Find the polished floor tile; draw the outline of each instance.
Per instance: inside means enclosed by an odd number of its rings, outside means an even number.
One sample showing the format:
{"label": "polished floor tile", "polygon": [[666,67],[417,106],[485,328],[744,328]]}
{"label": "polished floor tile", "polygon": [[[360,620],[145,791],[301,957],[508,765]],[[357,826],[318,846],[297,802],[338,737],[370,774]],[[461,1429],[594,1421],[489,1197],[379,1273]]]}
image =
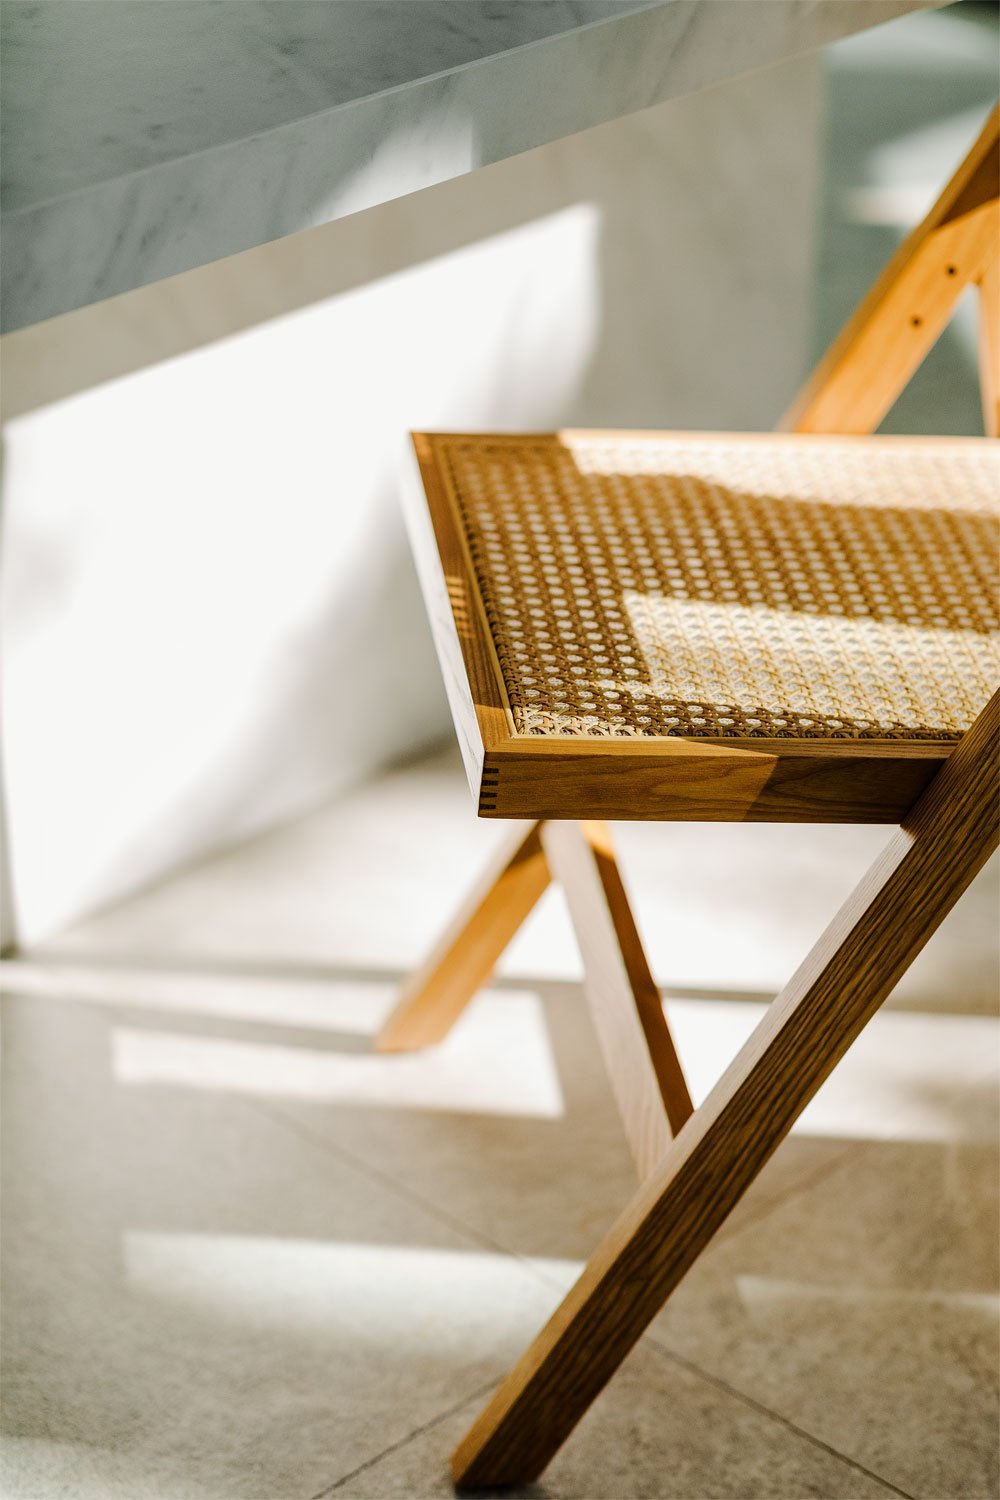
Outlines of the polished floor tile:
{"label": "polished floor tile", "polygon": [[4,1000],[3,1363],[6,1494],[33,1497],[53,1493],[220,1497],[307,1496],[501,1373],[551,1307],[553,1291],[510,1256],[488,1253],[479,1242],[225,1090],[136,1081],[116,1068],[116,1016],[82,1003],[8,997]]}
{"label": "polished floor tile", "polygon": [[910,1495],[988,1500],[1000,1490],[998,1462],[998,1368],[1000,1201],[996,1144],[942,1144],[905,1140],[857,1146],[823,1179],[777,1205],[768,1217],[717,1243],[697,1264],[654,1326],[652,1337],[876,1473]]}
{"label": "polished floor tile", "polygon": [[[489,1493],[515,1500],[596,1500],[721,1500],[746,1496],[873,1500],[895,1493],[874,1476],[844,1461],[811,1440],[681,1366],[647,1344],[639,1347],[627,1360],[538,1483]],[[441,1500],[454,1493],[440,1464],[440,1454],[455,1445],[477,1413],[478,1403],[470,1403],[399,1449],[388,1452],[332,1489],[329,1495],[347,1500]]]}
{"label": "polished floor tile", "polygon": [[[635,1188],[634,1172],[604,1076],[565,913],[552,897],[443,1046],[415,1056],[376,1056],[371,1043],[407,969],[427,947],[499,830],[471,820],[456,758],[449,750],[401,769],[313,816],[198,868],[64,935],[30,964],[6,969],[4,1112],[6,1493],[41,1500],[54,1496],[283,1500],[329,1493],[426,1496],[447,1493],[447,1453],[491,1386],[535,1333]],[[534,1493],[553,1498],[749,1496],[766,1500],[884,1494],[988,1500],[996,1442],[997,1021],[987,1002],[994,966],[991,874],[979,881],[935,940],[939,952],[916,990],[897,992],[842,1063]],[[673,954],[666,1009],[697,1098],[704,1095],[762,1016],[768,998],[884,838],[882,830],[766,830],[759,874],[746,881],[746,829],[713,829],[709,854],[687,829],[628,827],[620,839],[662,976]],[[732,914],[731,952],[695,914],[714,884]]]}

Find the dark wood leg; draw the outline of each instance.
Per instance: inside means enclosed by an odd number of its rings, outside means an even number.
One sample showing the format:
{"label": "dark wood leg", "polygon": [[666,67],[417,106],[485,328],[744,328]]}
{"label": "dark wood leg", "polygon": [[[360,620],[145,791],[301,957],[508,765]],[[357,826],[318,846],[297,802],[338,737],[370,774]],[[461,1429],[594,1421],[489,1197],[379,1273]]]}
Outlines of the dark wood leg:
{"label": "dark wood leg", "polygon": [[453,1458],[454,1479],[462,1488],[530,1481],[542,1471],[791,1128],[795,1120],[998,845],[997,786],[1000,695],[996,695],[908,815],[894,838],[826,931],[703,1105],[695,1112],[592,1257],[581,1277],[460,1444]]}

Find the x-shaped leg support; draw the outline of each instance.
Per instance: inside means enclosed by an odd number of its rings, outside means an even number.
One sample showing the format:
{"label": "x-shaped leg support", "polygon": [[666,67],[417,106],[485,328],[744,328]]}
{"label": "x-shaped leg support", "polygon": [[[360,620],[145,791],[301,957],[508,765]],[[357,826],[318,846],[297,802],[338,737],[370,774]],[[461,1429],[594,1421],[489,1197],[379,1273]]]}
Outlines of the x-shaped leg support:
{"label": "x-shaped leg support", "polygon": [[[550,867],[563,881],[586,960],[588,994],[643,1184],[565,1299],[464,1438],[452,1459],[455,1482],[469,1488],[532,1480],[542,1471],[790,1130],[794,1122],[998,844],[997,769],[1000,752],[1000,696],[996,694],[778,998],[706,1101],[693,1114],[677,1060],[652,986],[617,871],[601,825],[534,825],[521,839],[491,888],[472,903],[472,913],[495,935],[463,973],[466,984],[483,971],[487,950],[499,957],[501,929],[511,934],[546,886]],[[417,1025],[421,995],[433,994],[433,963],[387,1025],[388,1038]],[[448,973],[462,935],[454,930],[434,962]],[[507,879],[511,905],[500,910],[489,902]],[[448,1013],[453,1021],[474,989],[457,1004],[460,986],[452,989]],[[661,1135],[649,1124],[653,1094],[659,1095]],[[619,957],[609,958],[611,934]]]}

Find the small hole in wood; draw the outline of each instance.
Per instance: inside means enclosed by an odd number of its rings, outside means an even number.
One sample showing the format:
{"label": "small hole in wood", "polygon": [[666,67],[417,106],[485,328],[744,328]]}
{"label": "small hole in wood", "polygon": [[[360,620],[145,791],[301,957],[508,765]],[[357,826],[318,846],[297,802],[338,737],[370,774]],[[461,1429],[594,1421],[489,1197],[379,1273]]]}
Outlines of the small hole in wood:
{"label": "small hole in wood", "polygon": [[911,319],[911,326],[917,328],[921,326],[922,322],[922,318],[918,316],[913,316]]}
{"label": "small hole in wood", "polygon": [[957,273],[957,267],[953,265],[949,265],[947,268],[947,275],[951,276],[955,276]]}

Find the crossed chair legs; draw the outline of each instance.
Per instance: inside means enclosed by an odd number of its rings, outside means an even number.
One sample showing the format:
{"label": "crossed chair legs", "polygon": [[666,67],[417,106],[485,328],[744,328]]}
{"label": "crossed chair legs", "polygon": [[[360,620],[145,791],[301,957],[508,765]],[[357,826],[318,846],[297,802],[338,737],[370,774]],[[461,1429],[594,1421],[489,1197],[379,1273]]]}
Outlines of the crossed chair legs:
{"label": "crossed chair legs", "polygon": [[414,979],[378,1039],[381,1051],[423,1046],[444,1037],[554,875],[564,886],[585,962],[586,990],[642,1184],[563,1302],[475,1422],[452,1457],[456,1485],[471,1488],[528,1481],[539,1475],[790,1130],[795,1120],[986,861],[998,844],[997,769],[1000,752],[1000,694],[995,695],[797,971],[704,1103],[694,1111],[654,984],[648,969],[605,829],[602,824],[531,824],[471,898],[420,975]]}

